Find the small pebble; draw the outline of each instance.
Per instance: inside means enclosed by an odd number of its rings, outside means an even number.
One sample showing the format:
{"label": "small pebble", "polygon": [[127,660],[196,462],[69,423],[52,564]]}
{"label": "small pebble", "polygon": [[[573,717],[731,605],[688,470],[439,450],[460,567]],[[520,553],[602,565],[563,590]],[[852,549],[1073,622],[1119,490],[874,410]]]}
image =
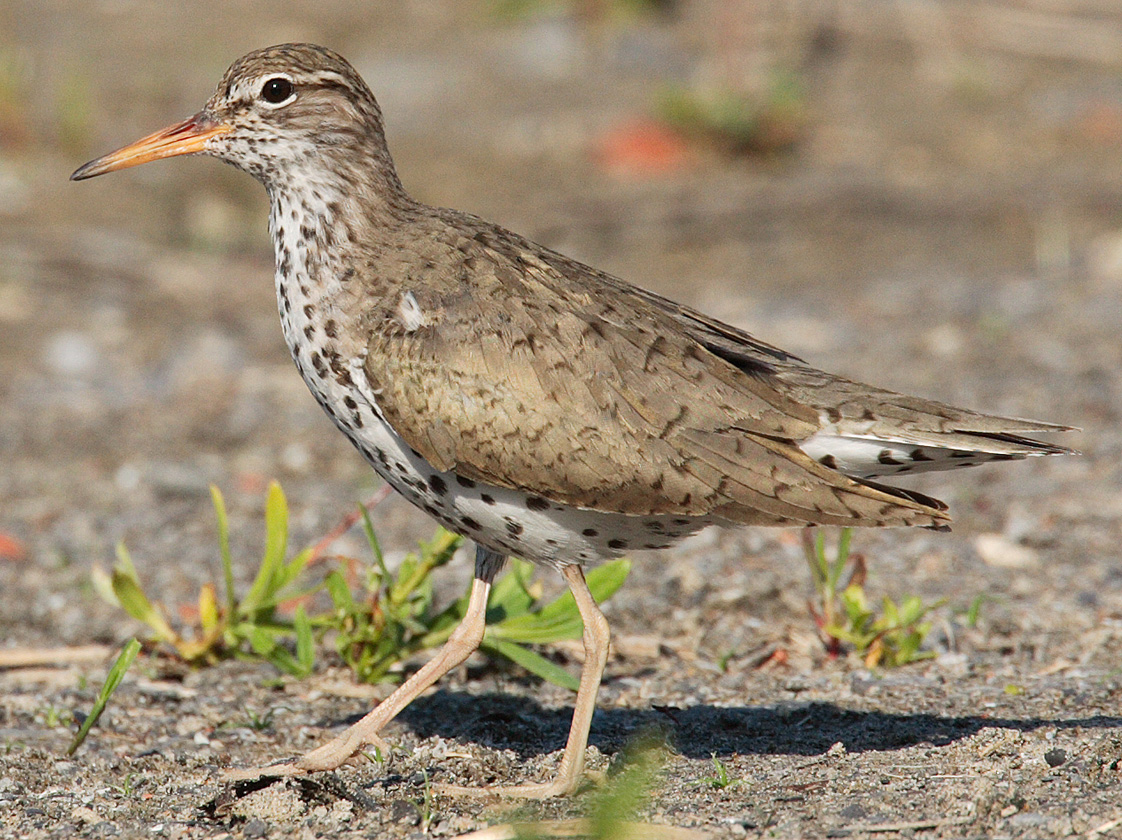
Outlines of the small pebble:
{"label": "small pebble", "polygon": [[1052,748],[1044,753],[1044,758],[1049,767],[1055,768],[1064,764],[1067,760],[1067,754],[1065,750],[1061,748]]}
{"label": "small pebble", "polygon": [[983,561],[988,565],[999,568],[1022,569],[1038,566],[1039,560],[1038,552],[1031,548],[1015,543],[1000,534],[992,533],[978,535],[974,540],[975,548]]}

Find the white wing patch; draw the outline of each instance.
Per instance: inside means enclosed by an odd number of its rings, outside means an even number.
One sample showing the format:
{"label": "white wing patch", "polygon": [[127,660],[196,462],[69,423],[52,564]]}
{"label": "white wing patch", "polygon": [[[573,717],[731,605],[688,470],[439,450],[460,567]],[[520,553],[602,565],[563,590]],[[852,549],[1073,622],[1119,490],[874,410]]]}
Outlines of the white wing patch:
{"label": "white wing patch", "polygon": [[411,291],[405,291],[400,299],[397,311],[398,320],[407,332],[414,332],[426,324],[426,317],[414,295]]}
{"label": "white wing patch", "polygon": [[952,469],[980,464],[996,460],[1022,459],[1024,454],[991,453],[856,436],[839,435],[835,433],[819,432],[798,445],[809,456],[826,466],[851,476],[863,478]]}

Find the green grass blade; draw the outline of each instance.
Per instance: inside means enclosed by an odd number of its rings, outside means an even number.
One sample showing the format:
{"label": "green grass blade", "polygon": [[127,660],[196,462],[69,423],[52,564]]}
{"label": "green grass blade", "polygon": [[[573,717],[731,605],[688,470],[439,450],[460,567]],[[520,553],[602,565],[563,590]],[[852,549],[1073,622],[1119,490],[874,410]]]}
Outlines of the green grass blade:
{"label": "green grass blade", "polygon": [[849,560],[849,554],[852,535],[852,528],[842,528],[840,532],[833,561],[827,560],[825,552],[825,532],[820,532],[822,562],[827,564],[829,569],[828,578],[828,588],[829,592],[835,592],[841,580]]}
{"label": "green grass blade", "polygon": [[95,563],[91,570],[91,582],[95,593],[113,607],[121,607],[119,600],[113,591],[111,575],[104,570],[100,565]]}
{"label": "green grass blade", "polygon": [[116,550],[117,563],[114,570],[119,570],[136,580],[140,579],[138,575],[129,553],[123,541],[117,544]]}
{"label": "green grass blade", "polygon": [[293,677],[300,678],[306,675],[297,659],[285,647],[277,645],[262,655],[264,659],[280,671]]}
{"label": "green grass blade", "polygon": [[579,688],[579,680],[567,671],[533,651],[518,644],[504,639],[494,639],[487,636],[481,646],[489,652],[504,656],[539,677],[562,687],[575,691]]}
{"label": "green grass blade", "polygon": [[296,658],[301,670],[300,676],[307,676],[313,671],[315,650],[311,624],[303,605],[297,607],[294,617],[294,627],[296,638]]}
{"label": "green grass blade", "polygon": [[388,578],[389,573],[384,560],[384,556],[370,518],[369,512],[363,504],[359,506],[363,525],[363,529],[383,579]]}
{"label": "green grass blade", "polygon": [[237,603],[234,585],[234,575],[232,565],[232,558],[230,549],[228,516],[223,496],[217,486],[212,484],[210,488],[213,506],[216,514],[221,560],[224,578],[228,615],[233,616]]}
{"label": "green grass blade", "polygon": [[104,710],[110,698],[119,685],[141,648],[141,643],[134,638],[127,642],[109,670],[93,707],[81,726],[68,748],[66,754],[71,757],[84,742],[90,730],[100,717]]}

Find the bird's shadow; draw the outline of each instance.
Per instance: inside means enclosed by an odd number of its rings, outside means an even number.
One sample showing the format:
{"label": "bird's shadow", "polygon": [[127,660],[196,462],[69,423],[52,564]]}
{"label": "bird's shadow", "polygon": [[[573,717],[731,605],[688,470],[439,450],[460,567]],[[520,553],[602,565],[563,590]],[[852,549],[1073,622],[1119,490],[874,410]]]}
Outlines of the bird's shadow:
{"label": "bird's shadow", "polygon": [[[1086,717],[1003,717],[983,715],[944,716],[927,712],[901,713],[850,710],[829,702],[771,706],[718,707],[701,705],[684,708],[624,709],[597,709],[589,741],[604,753],[615,753],[645,728],[665,729],[678,752],[691,758],[745,754],[818,756],[840,741],[850,753],[901,749],[921,744],[945,746],[989,728],[1029,732],[1043,727],[1122,730],[1122,717],[1097,714]],[[464,740],[499,749],[512,749],[523,759],[560,749],[564,745],[573,709],[546,709],[532,699],[499,694],[477,695],[442,690],[414,701],[400,719],[420,737],[437,736]]]}

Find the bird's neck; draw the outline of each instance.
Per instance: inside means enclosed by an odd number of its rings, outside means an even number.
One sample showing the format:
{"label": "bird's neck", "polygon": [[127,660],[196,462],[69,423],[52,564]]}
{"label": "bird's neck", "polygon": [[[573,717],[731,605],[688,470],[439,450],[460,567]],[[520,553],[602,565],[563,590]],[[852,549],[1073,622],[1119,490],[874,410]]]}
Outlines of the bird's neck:
{"label": "bird's neck", "polygon": [[[285,339],[302,372],[310,362],[301,362],[301,352],[307,353],[309,344],[329,344],[348,356],[358,354],[365,348],[348,346],[348,341],[357,342],[361,332],[357,322],[365,308],[363,300],[378,291],[371,286],[372,262],[384,249],[380,247],[404,221],[414,204],[394,178],[391,183],[380,177],[378,191],[371,190],[368,185],[337,177],[315,177],[314,170],[297,182],[267,185],[270,198],[270,231],[274,245],[276,262],[276,290]],[[320,335],[325,329],[334,335]]]}

